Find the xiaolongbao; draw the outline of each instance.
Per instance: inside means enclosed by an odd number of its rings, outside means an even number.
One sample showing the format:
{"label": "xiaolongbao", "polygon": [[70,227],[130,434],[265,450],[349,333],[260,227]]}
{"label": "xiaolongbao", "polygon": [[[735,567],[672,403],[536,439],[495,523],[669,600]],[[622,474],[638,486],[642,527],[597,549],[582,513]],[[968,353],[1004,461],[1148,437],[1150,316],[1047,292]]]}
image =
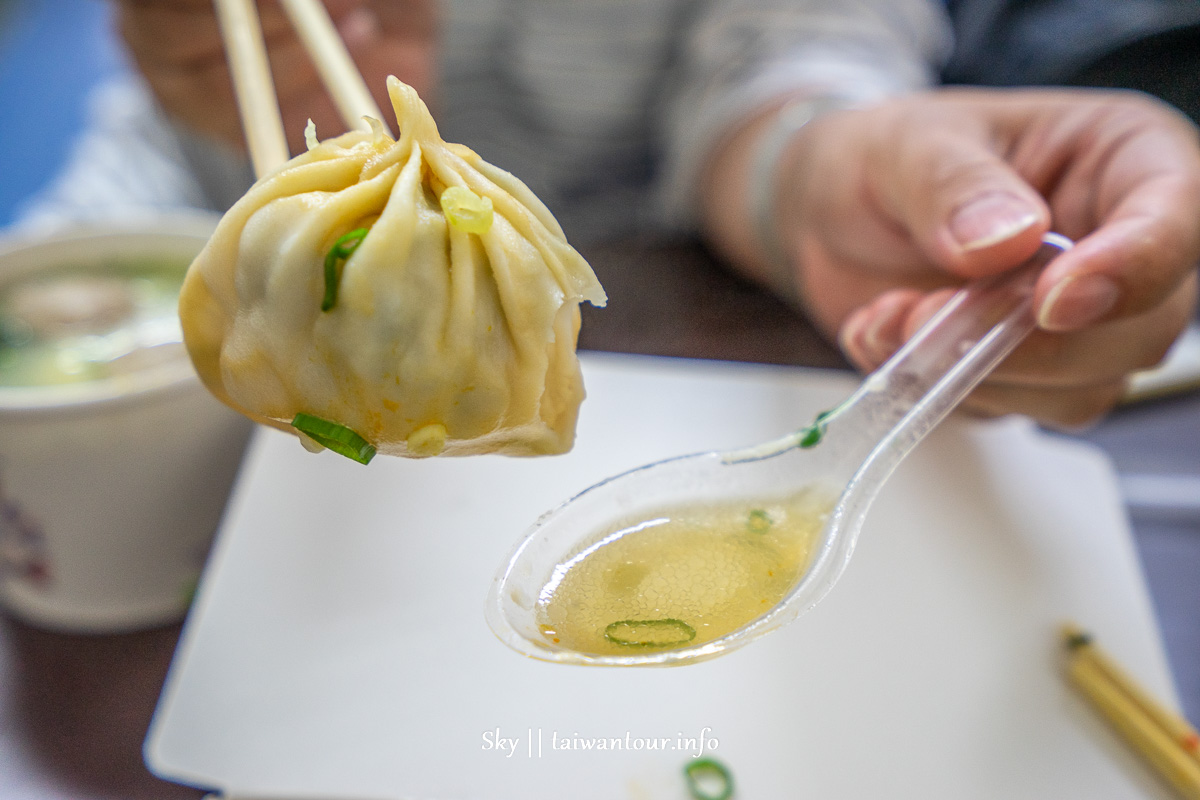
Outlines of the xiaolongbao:
{"label": "xiaolongbao", "polygon": [[[583,387],[575,351],[582,300],[603,306],[606,296],[588,264],[568,243],[553,216],[523,183],[462,146],[443,142],[430,113],[413,89],[390,77],[388,88],[401,133],[395,141],[376,125],[374,133],[352,132],[318,144],[310,136],[310,150],[263,178],[224,216],[206,247],[189,268],[179,306],[187,346],[201,379],[220,399],[259,422],[307,432],[316,442],[337,448],[347,438],[387,454],[415,456],[496,453],[523,455],[561,453],[571,448]],[[320,423],[315,430],[296,420]]]}

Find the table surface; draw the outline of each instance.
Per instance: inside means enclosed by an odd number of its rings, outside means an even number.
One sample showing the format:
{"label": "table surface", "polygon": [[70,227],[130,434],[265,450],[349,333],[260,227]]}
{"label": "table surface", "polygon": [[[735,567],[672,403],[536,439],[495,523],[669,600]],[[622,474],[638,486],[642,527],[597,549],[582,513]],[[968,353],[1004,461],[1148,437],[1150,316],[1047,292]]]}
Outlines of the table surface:
{"label": "table surface", "polygon": [[[156,798],[197,797],[198,791],[157,781],[144,767],[140,748],[180,630],[177,626],[121,635],[85,636],[39,631],[10,618],[0,622],[0,796],[7,798]],[[611,298],[607,310],[586,309],[580,345],[585,349],[842,368],[844,361],[805,321],[780,302],[725,272],[709,254],[695,244],[640,241],[598,248],[587,253]],[[1200,713],[1200,519],[1134,517],[1135,532],[1184,707],[1194,720]],[[1200,475],[1200,396],[1193,395],[1122,410],[1082,437],[1104,447],[1122,471]]]}

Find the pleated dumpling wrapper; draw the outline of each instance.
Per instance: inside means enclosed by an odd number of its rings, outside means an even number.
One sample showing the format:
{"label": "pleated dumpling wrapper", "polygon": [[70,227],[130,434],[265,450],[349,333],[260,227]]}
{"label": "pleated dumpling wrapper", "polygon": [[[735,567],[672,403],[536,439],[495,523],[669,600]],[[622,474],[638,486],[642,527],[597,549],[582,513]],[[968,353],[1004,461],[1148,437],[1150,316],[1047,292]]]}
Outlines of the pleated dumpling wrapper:
{"label": "pleated dumpling wrapper", "polygon": [[377,125],[374,133],[352,132],[317,144],[310,128],[309,150],[260,180],[228,211],[190,268],[181,293],[180,312],[187,348],[202,380],[224,402],[257,421],[300,433],[306,445],[323,444],[344,453],[347,447],[400,456],[481,454],[538,455],[569,451],[584,390],[575,350],[582,300],[603,306],[606,296],[587,262],[569,245],[554,217],[522,182],[460,145],[444,143],[427,108],[413,89],[390,77],[387,86],[401,132],[395,142]]}

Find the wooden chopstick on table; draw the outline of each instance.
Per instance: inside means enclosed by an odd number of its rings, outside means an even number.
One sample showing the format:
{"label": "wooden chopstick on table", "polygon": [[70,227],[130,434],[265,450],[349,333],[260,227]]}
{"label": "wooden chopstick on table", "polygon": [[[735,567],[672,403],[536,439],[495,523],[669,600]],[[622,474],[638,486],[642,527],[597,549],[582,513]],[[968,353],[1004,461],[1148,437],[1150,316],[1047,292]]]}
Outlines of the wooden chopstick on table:
{"label": "wooden chopstick on table", "polygon": [[1068,653],[1067,673],[1070,680],[1137,752],[1147,760],[1182,796],[1191,800],[1200,800],[1200,735],[1183,717],[1168,709],[1137,684],[1131,677],[1094,643],[1090,635],[1072,625],[1065,625],[1062,636]]}
{"label": "wooden chopstick on table", "polygon": [[[255,173],[260,178],[286,163],[290,156],[261,26],[254,0],[214,0],[244,132]],[[382,114],[320,0],[283,0],[284,9],[348,127],[369,129],[361,117],[372,115],[387,127]]]}

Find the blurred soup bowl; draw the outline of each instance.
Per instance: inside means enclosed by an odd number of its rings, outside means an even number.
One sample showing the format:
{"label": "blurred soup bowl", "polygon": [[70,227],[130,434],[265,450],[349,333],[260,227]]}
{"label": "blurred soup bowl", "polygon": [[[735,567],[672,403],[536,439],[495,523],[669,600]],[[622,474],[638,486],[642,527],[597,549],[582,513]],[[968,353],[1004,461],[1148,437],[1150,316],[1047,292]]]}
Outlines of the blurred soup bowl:
{"label": "blurred soup bowl", "polygon": [[178,339],[177,292],[185,267],[204,245],[216,220],[183,218],[98,228],[93,226],[51,236],[0,239],[0,608],[33,624],[68,631],[103,632],[144,628],[176,620],[186,612],[252,425],[208,394],[197,378]]}

